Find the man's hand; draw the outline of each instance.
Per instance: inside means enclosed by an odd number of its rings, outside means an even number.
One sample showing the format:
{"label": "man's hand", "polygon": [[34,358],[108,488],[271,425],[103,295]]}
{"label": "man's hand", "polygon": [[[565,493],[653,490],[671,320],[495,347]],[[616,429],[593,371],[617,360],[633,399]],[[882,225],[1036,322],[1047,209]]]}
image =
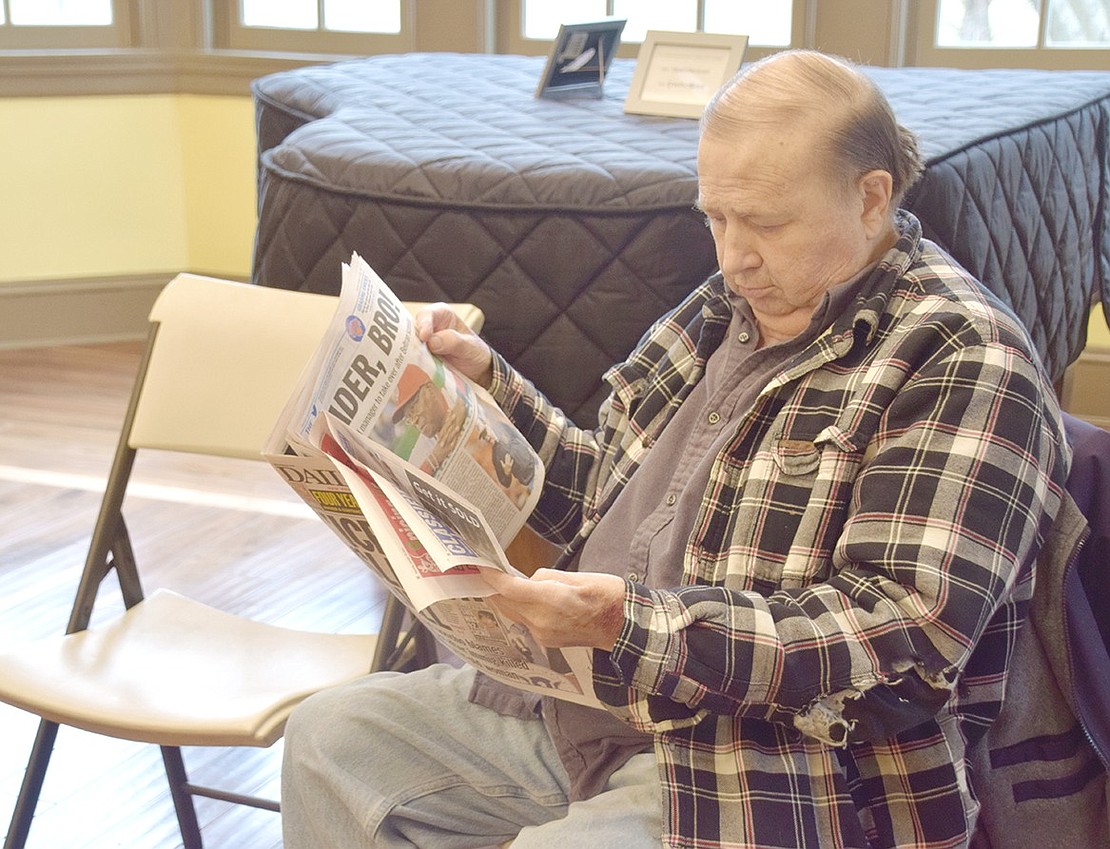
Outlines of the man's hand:
{"label": "man's hand", "polygon": [[623,627],[623,605],[625,582],[619,577],[594,573],[571,573],[548,569],[538,569],[530,580],[497,572],[485,572],[486,581],[499,593],[491,601],[501,614],[526,626],[538,642],[549,647],[588,646],[611,651]]}
{"label": "man's hand", "polygon": [[459,372],[487,389],[492,381],[492,353],[490,347],[445,303],[435,303],[419,311],[415,317],[414,324],[418,338],[428,345],[429,350]]}

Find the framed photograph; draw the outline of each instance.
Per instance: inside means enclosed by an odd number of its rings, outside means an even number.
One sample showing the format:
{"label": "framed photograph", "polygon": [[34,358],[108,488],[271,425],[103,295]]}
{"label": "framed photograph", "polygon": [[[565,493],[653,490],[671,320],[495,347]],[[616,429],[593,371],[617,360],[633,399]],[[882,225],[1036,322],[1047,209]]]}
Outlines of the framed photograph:
{"label": "framed photograph", "polygon": [[610,18],[595,22],[561,25],[536,91],[536,97],[557,97],[570,94],[601,97],[605,78],[618,47],[626,20]]}
{"label": "framed photograph", "polygon": [[747,35],[733,35],[655,31],[649,30],[641,46],[624,107],[626,113],[693,118],[700,118],[707,102],[726,81],[739,69],[748,40]]}

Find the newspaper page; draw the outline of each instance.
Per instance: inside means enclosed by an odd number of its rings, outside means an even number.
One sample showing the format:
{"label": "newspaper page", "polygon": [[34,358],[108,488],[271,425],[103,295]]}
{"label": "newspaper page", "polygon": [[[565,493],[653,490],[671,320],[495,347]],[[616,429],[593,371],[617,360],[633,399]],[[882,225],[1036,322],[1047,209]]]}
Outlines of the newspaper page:
{"label": "newspaper page", "polygon": [[455,490],[465,492],[489,522],[502,546],[507,545],[522,527],[540,495],[544,472],[541,460],[485,390],[448,368],[417,338],[411,316],[396,296],[366,262],[355,253],[349,265],[343,265],[343,282],[337,311],[300,384],[301,388],[288,402],[272,435],[268,453],[280,453],[285,442],[310,442],[317,420],[326,413]]}
{"label": "newspaper page", "polygon": [[393,593],[403,598],[404,592],[387,554],[358,501],[352,493],[345,477],[333,459],[321,453],[310,456],[289,454],[267,458],[281,477],[338,537],[350,548]]}
{"label": "newspaper page", "polygon": [[409,312],[357,254],[345,271],[337,312],[267,442],[266,455],[279,474],[320,517],[448,648],[492,677],[521,688],[593,706],[601,705],[592,692],[591,650],[585,647],[557,650],[542,648],[524,627],[501,615],[487,600],[494,592],[481,576],[487,568],[520,575],[508,562],[502,549],[520,529],[539,497],[544,471],[538,456],[484,390],[448,369],[417,338]]}
{"label": "newspaper page", "polygon": [[470,503],[412,465],[394,458],[371,443],[351,443],[365,463],[348,454],[339,440],[326,433],[315,456],[290,455],[270,458],[276,469],[298,494],[383,581],[390,590],[453,652],[495,679],[523,689],[595,707],[602,706],[592,691],[592,654],[589,648],[550,649],[537,643],[525,627],[505,617],[486,600],[494,592],[481,576],[483,568],[521,574],[508,563],[489,526]]}

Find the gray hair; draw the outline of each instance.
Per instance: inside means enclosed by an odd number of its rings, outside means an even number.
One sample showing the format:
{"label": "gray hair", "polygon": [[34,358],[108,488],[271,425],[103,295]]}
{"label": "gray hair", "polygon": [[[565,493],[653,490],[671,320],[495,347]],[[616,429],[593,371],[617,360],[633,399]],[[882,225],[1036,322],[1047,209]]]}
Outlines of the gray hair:
{"label": "gray hair", "polygon": [[915,135],[898,123],[887,100],[875,83],[852,62],[815,51],[797,50],[775,54],[741,69],[709,102],[702,117],[701,133],[727,134],[759,128],[764,130],[787,129],[805,121],[823,128],[815,140],[815,148],[828,154],[829,165],[848,182],[876,169],[890,173],[893,185],[893,205],[897,207],[924,167]]}

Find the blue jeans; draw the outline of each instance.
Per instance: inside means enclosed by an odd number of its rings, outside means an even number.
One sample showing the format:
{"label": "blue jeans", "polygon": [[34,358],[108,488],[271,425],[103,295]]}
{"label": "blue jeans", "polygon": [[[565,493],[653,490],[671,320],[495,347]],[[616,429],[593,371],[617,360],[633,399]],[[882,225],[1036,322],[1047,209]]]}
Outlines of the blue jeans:
{"label": "blue jeans", "polygon": [[313,696],[295,710],[286,728],[282,789],[284,849],[354,849],[408,847],[424,849],[477,849],[513,839],[513,849],[567,849],[587,845],[594,849],[656,849],[661,846],[661,791],[653,753],[638,754],[613,776],[605,790],[590,800],[568,803],[568,778],[542,721],[503,716],[466,700],[475,672],[439,665],[408,674],[380,673]]}

